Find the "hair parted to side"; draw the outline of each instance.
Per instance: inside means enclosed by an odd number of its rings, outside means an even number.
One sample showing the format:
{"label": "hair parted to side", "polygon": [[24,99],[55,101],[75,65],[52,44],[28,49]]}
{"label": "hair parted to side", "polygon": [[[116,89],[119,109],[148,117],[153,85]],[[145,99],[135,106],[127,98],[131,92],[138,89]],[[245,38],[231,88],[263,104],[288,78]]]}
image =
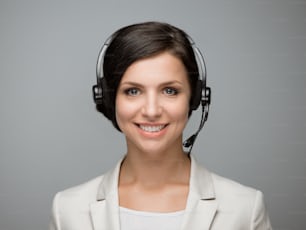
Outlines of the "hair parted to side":
{"label": "hair parted to side", "polygon": [[[185,32],[178,28],[169,24],[160,22],[145,22],[127,26],[120,29],[114,33],[105,53],[103,62],[103,104],[96,104],[96,109],[107,117],[119,131],[121,131],[116,120],[115,105],[117,90],[121,80],[125,72],[130,65],[136,61],[156,55],[163,52],[168,52],[180,59],[184,65],[188,74],[191,91],[191,100],[195,96],[197,83],[199,76],[199,72],[194,52],[187,35]],[[190,117],[192,110],[188,112]]]}

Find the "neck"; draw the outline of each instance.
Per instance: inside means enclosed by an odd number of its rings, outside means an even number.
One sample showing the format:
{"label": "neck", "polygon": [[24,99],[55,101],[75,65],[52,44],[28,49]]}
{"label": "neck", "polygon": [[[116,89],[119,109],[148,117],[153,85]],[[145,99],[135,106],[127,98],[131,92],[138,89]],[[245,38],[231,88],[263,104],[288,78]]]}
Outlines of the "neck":
{"label": "neck", "polygon": [[190,165],[190,160],[187,154],[185,154],[182,150],[173,154],[164,154],[162,157],[143,154],[139,154],[128,152],[122,164],[120,172],[120,183],[133,184],[138,184],[143,186],[150,187],[162,186],[166,184],[177,183],[189,183]]}

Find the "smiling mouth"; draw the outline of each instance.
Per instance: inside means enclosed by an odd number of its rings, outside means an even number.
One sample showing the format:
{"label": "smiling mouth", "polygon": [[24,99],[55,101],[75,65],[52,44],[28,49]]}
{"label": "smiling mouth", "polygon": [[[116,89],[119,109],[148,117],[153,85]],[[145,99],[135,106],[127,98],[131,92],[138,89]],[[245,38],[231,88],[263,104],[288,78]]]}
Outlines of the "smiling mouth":
{"label": "smiling mouth", "polygon": [[156,126],[150,125],[138,125],[138,127],[144,131],[154,133],[154,132],[158,132],[165,128],[168,125],[154,125]]}

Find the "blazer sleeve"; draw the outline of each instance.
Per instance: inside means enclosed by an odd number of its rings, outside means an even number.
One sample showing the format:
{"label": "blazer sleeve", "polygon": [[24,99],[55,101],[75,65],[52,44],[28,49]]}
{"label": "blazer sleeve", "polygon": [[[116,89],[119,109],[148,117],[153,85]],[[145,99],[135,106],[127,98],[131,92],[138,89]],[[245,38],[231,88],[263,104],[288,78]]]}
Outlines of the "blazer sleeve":
{"label": "blazer sleeve", "polygon": [[261,191],[257,191],[255,201],[253,210],[252,215],[251,228],[249,229],[256,230],[272,230],[272,227],[269,218],[268,213],[265,206],[263,193]]}
{"label": "blazer sleeve", "polygon": [[52,210],[50,223],[49,224],[49,230],[58,230],[62,229],[60,227],[58,215],[59,214],[58,210],[58,206],[57,202],[59,194],[56,194],[53,200]]}

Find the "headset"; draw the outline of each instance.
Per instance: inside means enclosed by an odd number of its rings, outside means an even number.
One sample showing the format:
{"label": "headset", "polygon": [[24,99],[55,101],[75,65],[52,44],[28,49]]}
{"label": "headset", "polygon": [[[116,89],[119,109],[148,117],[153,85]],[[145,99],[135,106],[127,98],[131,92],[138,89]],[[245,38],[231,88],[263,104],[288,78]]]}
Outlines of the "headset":
{"label": "headset", "polygon": [[[205,61],[203,56],[199,48],[195,44],[192,38],[187,35],[187,38],[193,50],[195,56],[199,74],[199,78],[197,82],[196,88],[196,92],[194,92],[194,97],[190,104],[190,110],[197,110],[197,109],[201,103],[202,112],[200,124],[197,131],[191,136],[183,142],[183,146],[189,149],[188,153],[190,154],[196,139],[198,135],[202,129],[208,117],[209,108],[211,100],[211,89],[207,85],[207,73]],[[92,86],[93,98],[96,105],[105,104],[105,93],[107,90],[106,82],[103,76],[103,67],[105,54],[109,46],[115,37],[114,33],[107,39],[102,47],[99,52],[96,67],[96,72],[97,84]]]}

